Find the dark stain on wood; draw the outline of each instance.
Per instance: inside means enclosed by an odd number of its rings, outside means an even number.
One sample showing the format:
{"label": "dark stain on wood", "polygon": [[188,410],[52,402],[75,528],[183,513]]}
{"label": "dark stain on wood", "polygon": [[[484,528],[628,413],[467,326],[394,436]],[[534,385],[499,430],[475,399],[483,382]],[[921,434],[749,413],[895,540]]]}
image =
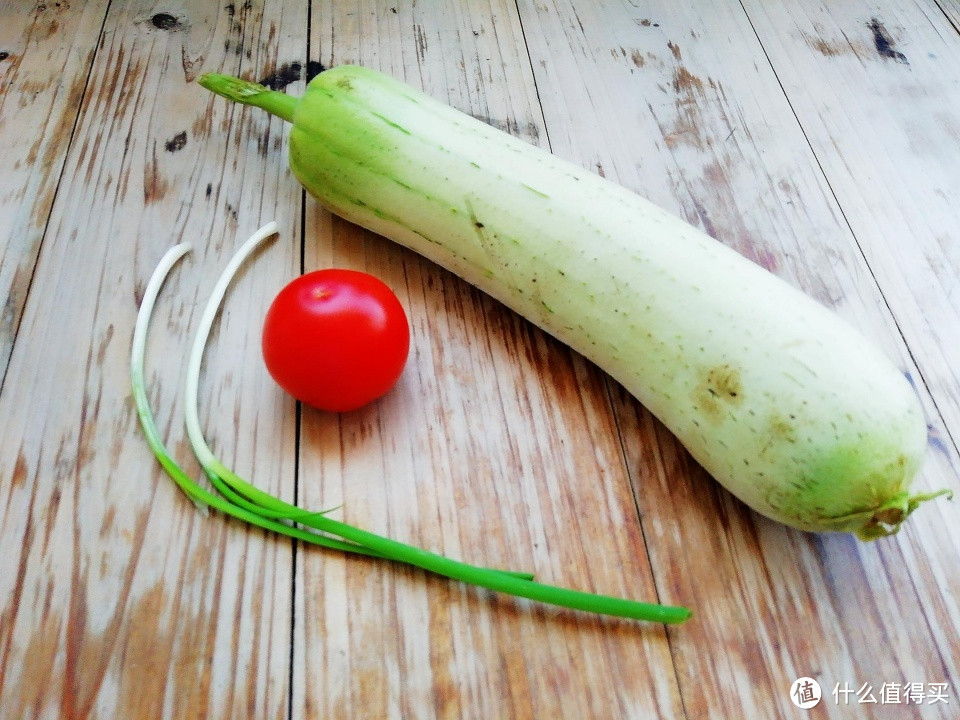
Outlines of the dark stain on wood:
{"label": "dark stain on wood", "polygon": [[14,275],[14,280],[0,311],[0,337],[3,341],[0,345],[0,364],[5,364],[11,351],[12,341],[20,315],[20,309],[23,305],[22,292],[19,287],[18,279],[19,272]]}
{"label": "dark stain on wood", "polygon": [[740,251],[751,260],[771,272],[775,273],[778,271],[780,262],[777,254],[758,244],[750,244],[750,252]]}
{"label": "dark stain on wood", "polygon": [[928,438],[928,446],[946,458],[951,458],[951,446],[944,438],[941,433],[939,428],[931,424],[927,424]]}
{"label": "dark stain on wood", "polygon": [[[5,696],[13,699],[13,706],[25,709],[40,707],[44,694],[56,676],[54,669],[61,645],[60,641],[62,622],[48,611],[49,589],[46,598],[38,597],[38,603],[43,609],[42,615],[31,627],[31,634],[22,654],[22,665],[17,668],[20,677],[17,681],[13,672],[8,680],[6,675],[16,619],[20,604],[26,570],[24,560],[21,560],[12,599],[0,617],[0,635],[3,639],[3,653],[0,659],[0,679],[4,680]],[[32,544],[34,530],[29,514],[24,537],[25,547],[21,557],[28,557],[26,550]],[[40,713],[36,712],[32,716],[39,717]]]}
{"label": "dark stain on wood", "polygon": [[[236,39],[226,38],[223,46],[225,52],[233,52],[236,57],[252,58],[252,52],[247,46],[247,39],[245,35],[245,22],[252,7],[252,2],[245,2],[238,7],[235,3],[226,4],[225,8],[229,21],[229,31]],[[257,22],[254,17],[250,22]],[[237,19],[238,10],[240,15]]]}
{"label": "dark stain on wood", "polygon": [[[779,256],[754,237],[735,209],[731,212],[723,211],[725,231],[721,234],[714,223],[706,206],[694,196],[692,200],[696,217],[688,216],[688,221],[692,224],[697,224],[711,237],[731,247],[751,261],[773,273],[778,271],[780,264]],[[705,169],[704,179],[715,191],[717,200],[726,205],[731,205],[728,188],[729,184],[725,177],[723,169],[719,164],[712,164]]]}
{"label": "dark stain on wood", "polygon": [[266,129],[262,134],[257,137],[257,151],[259,156],[267,157],[270,144],[270,131],[268,125]]}
{"label": "dark stain on wood", "polygon": [[904,377],[915,391],[918,389],[917,384],[913,377],[912,373],[908,369],[903,372]]}
{"label": "dark stain on wood", "polygon": [[[233,17],[236,13],[236,4],[231,2],[225,5],[224,8],[228,15],[228,16]],[[252,9],[252,0],[246,0],[241,6],[241,11],[247,11]]]}
{"label": "dark stain on wood", "polygon": [[512,117],[502,120],[490,117],[480,114],[471,114],[474,118],[486,124],[516,137],[526,138],[532,141],[537,141],[540,137],[540,132],[536,123],[529,121],[521,124],[517,119]]}
{"label": "dark stain on wood", "polygon": [[323,64],[317,61],[309,60],[307,63],[305,80],[308,82],[310,81],[315,77],[326,69]]}
{"label": "dark stain on wood", "polygon": [[[661,131],[668,147],[672,148],[682,144],[703,150],[711,142],[710,138],[705,136],[701,128],[701,107],[707,99],[706,89],[718,90],[722,99],[722,91],[712,79],[699,77],[688,70],[682,60],[682,53],[678,45],[671,41],[666,44],[672,56],[672,63],[648,52],[649,62],[660,68],[666,69],[671,63],[673,67],[670,84],[659,84],[660,89],[667,94],[673,93],[676,116],[671,124],[661,124]],[[652,105],[648,104],[652,114],[657,114]]]}
{"label": "dark stain on wood", "polygon": [[208,113],[202,113],[195,118],[191,124],[189,135],[195,138],[209,137],[212,125],[212,116]]}
{"label": "dark stain on wood", "polygon": [[904,64],[909,64],[906,56],[901,52],[895,49],[895,41],[886,29],[881,21],[876,18],[872,18],[867,26],[872,31],[874,45],[877,52],[880,56],[887,59],[891,59]]}
{"label": "dark stain on wood", "polygon": [[716,229],[712,221],[706,208],[698,199],[694,198],[694,203],[697,215],[703,230],[714,239],[719,239]]}
{"label": "dark stain on wood", "polygon": [[151,18],[151,24],[156,28],[162,30],[177,30],[182,28],[182,24],[178,18],[168,13],[161,12],[154,14]]}
{"label": "dark stain on wood", "polygon": [[169,153],[177,152],[183,149],[187,142],[187,135],[186,131],[181,131],[165,143],[165,148]]}
{"label": "dark stain on wood", "polygon": [[277,70],[258,81],[260,84],[273,90],[281,90],[293,83],[301,79],[303,67],[302,63],[296,61],[289,63],[283,63]]}
{"label": "dark stain on wood", "polygon": [[59,22],[55,18],[48,23],[47,27],[45,39],[48,39],[56,35],[60,28]]}
{"label": "dark stain on wood", "polygon": [[145,163],[144,170],[144,182],[143,184],[144,202],[147,206],[163,199],[169,190],[169,183],[160,173],[155,151],[151,158]]}
{"label": "dark stain on wood", "polygon": [[681,66],[674,71],[672,85],[675,92],[688,94],[693,92],[702,93],[703,89],[703,81],[698,77],[689,72],[685,67]]}
{"label": "dark stain on wood", "polygon": [[661,130],[667,146],[672,148],[682,144],[703,150],[710,143],[710,138],[704,135],[701,128],[701,111],[700,106],[704,96],[703,90],[704,84],[702,80],[681,66],[674,71],[672,88],[676,95],[675,102],[676,116],[671,128],[662,127]]}
{"label": "dark stain on wood", "polygon": [[421,63],[424,61],[428,46],[427,38],[421,25],[415,25],[414,30],[416,50],[418,58]]}
{"label": "dark stain on wood", "polygon": [[831,43],[821,37],[804,34],[803,36],[807,45],[826,57],[831,57],[838,56],[851,49],[850,45],[848,44],[842,46]]}
{"label": "dark stain on wood", "polygon": [[22,449],[18,452],[10,482],[10,487],[14,489],[22,488],[26,486],[27,478],[29,474],[29,467]]}
{"label": "dark stain on wood", "polygon": [[841,37],[834,39],[821,37],[822,28],[816,27],[818,34],[802,33],[802,37],[807,45],[825,57],[838,57],[849,55],[865,60],[879,55],[883,59],[891,59],[904,64],[909,65],[907,58],[903,53],[895,49],[895,41],[878,18],[874,18],[866,25],[872,35],[870,42],[864,37],[851,37],[846,33],[841,31]]}

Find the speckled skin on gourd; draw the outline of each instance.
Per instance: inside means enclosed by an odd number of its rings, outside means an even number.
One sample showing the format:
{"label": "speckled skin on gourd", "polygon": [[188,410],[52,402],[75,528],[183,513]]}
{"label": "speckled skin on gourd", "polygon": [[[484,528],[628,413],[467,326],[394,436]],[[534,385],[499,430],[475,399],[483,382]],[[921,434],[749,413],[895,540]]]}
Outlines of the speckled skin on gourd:
{"label": "speckled skin on gourd", "polygon": [[934,495],[910,495],[909,487],[926,449],[926,426],[916,394],[902,373],[856,330],[804,294],[687,223],[624,188],[491,127],[385,75],[357,66],[338,66],[316,75],[300,101],[222,76],[206,76],[200,83],[231,99],[259,106],[292,121],[289,162],[295,175],[314,197],[334,213],[425,255],[504,303],[605,369],[669,428],[703,467],[737,497],[762,514],[805,531],[851,531],[868,540],[895,531],[920,502]]}

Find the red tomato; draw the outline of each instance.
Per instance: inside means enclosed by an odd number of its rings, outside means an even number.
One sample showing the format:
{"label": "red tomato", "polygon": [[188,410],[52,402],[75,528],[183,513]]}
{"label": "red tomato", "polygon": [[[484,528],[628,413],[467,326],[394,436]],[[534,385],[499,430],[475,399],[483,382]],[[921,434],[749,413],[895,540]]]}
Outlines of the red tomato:
{"label": "red tomato", "polygon": [[322,410],[344,412],[356,409],[386,394],[398,380],[407,359],[409,347],[409,328],[405,312],[397,297],[387,285],[367,273],[343,269],[321,269],[296,278],[280,291],[267,312],[262,333],[262,351],[268,371],[281,387],[298,400]]}

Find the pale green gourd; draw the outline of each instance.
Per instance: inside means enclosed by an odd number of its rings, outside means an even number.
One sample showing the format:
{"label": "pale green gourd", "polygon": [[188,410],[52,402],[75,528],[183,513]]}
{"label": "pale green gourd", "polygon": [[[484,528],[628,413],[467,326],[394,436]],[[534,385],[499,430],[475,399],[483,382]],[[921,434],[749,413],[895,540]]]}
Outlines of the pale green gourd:
{"label": "pale green gourd", "polygon": [[812,531],[850,531],[867,540],[892,533],[921,502],[942,493],[910,495],[909,486],[923,459],[927,441],[926,424],[916,394],[904,375],[865,338],[828,309],[694,227],[622,187],[489,126],[381,73],[357,66],[337,66],[315,76],[301,99],[222,75],[203,75],[199,84],[227,98],[263,108],[291,122],[290,166],[310,193],[333,212],[428,257],[499,300],[596,363],[636,397],[675,434],[698,462],[733,494],[760,513],[791,526]]}

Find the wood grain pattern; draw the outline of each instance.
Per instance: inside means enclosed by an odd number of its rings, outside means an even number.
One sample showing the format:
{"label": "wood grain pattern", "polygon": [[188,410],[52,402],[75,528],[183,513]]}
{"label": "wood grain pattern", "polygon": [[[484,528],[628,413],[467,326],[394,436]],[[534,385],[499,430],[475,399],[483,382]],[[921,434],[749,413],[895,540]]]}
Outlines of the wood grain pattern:
{"label": "wood grain pattern", "polygon": [[[253,8],[208,17],[195,15],[189,6],[165,5],[163,14],[146,2],[110,6],[37,268],[0,404],[4,427],[0,450],[3,539],[19,549],[0,558],[0,596],[4,597],[0,639],[0,707],[23,709],[22,717],[284,717],[287,711],[292,555],[290,546],[235,524],[205,518],[162,476],[143,444],[129,396],[127,374],[130,332],[143,285],[166,247],[190,239],[198,249],[175,278],[157,319],[149,371],[151,397],[177,456],[186,460],[178,398],[186,343],[213,277],[237,244],[267,216],[281,221],[287,239],[299,235],[300,196],[283,167],[265,168],[260,161],[269,148],[282,152],[284,139],[264,116],[239,119],[191,82],[194,62],[219,63],[235,72],[274,65],[278,56],[291,54],[287,37],[305,18]],[[258,340],[248,332],[250,305],[273,294],[270,276],[290,272],[283,252],[263,258],[261,274],[241,279],[212,348],[202,400],[218,423],[214,445],[227,461],[253,473],[266,487],[292,496],[294,458],[262,451],[292,435],[293,421],[263,377],[251,377]]]}
{"label": "wood grain pattern", "polygon": [[6,368],[55,194],[107,6],[106,2],[46,5],[41,9],[34,2],[6,2],[0,13],[0,112],[0,157],[4,157],[4,171],[0,176],[0,294],[4,301],[0,309],[0,385]]}
{"label": "wood grain pattern", "polygon": [[[596,368],[462,281],[411,253],[329,215],[304,195],[286,166],[287,129],[281,121],[210,96],[193,82],[201,71],[228,72],[301,94],[308,74],[337,63],[359,63],[383,70],[478,118],[627,186],[670,209],[827,304],[873,337],[913,380],[930,420],[930,451],[917,485],[960,489],[957,210],[960,175],[960,12],[956,0],[745,2],[473,2],[195,3],[43,3],[3,10],[0,27],[0,150],[8,161],[0,180],[0,287],[5,309],[0,340],[0,542],[0,714],[20,718],[794,718],[789,683],[804,674],[823,684],[819,717],[950,718],[960,697],[960,502],[925,505],[897,537],[871,543],[792,531],[753,515],[706,476],[657,420]],[[160,472],[141,439],[127,385],[128,339],[145,282],[164,249],[183,239],[196,249],[174,272],[160,300],[148,357],[148,391],[175,456],[196,473],[181,427],[183,360],[212,280],[240,241],[269,218],[279,221],[282,236],[241,272],[215,328],[201,381],[202,423],[225,462],[265,489],[369,529],[478,564],[530,570],[549,583],[692,606],[695,619],[678,628],[604,619],[495,595],[402,567],[305,547],[195,509]],[[259,358],[259,324],[273,294],[300,270],[331,265],[364,269],[384,279],[399,295],[411,319],[414,352],[396,390],[369,408],[341,417],[298,408],[272,384]],[[831,690],[905,682],[946,683],[948,703],[837,703]]]}
{"label": "wood grain pattern", "polygon": [[[957,0],[939,0],[936,4],[937,9],[943,12],[954,29],[960,31],[960,2]],[[949,30],[943,34],[949,35]]]}
{"label": "wood grain pattern", "polygon": [[[752,25],[736,3],[685,13],[672,4],[606,5],[588,15],[582,7],[559,3],[524,6],[540,30],[527,35],[554,152],[597,168],[678,213],[795,284],[870,332],[917,377],[854,236],[849,230],[820,163],[809,151],[808,142]],[[955,505],[932,508],[938,529],[916,539],[926,567],[909,567],[900,544],[883,552],[884,544],[860,548],[841,538],[797,537],[748,514],[691,464],[672,438],[627,400],[620,420],[659,584],[680,589],[681,601],[702,609],[699,621],[671,635],[686,711],[693,717],[790,716],[794,709],[782,689],[799,675],[810,674],[830,687],[848,677],[869,679],[937,675],[957,666],[957,631],[922,630],[952,626],[957,609],[950,565],[960,546],[951,527],[959,527]],[[843,585],[852,573],[876,589],[868,630],[851,643],[845,629],[870,595],[851,596]],[[888,644],[904,611],[920,620],[910,640],[925,651],[905,658]],[[955,485],[957,456],[953,448],[926,471],[931,485]],[[929,603],[911,595],[914,587],[927,587],[931,577],[951,578]],[[684,555],[683,573],[675,572],[676,548],[697,548],[695,555]],[[590,155],[578,155],[584,133],[591,134]],[[791,598],[789,588],[805,588],[807,599]],[[583,86],[590,88],[589,102],[576,103]],[[622,117],[630,118],[635,131],[627,137]],[[584,76],[581,82],[567,82],[576,72]]]}

